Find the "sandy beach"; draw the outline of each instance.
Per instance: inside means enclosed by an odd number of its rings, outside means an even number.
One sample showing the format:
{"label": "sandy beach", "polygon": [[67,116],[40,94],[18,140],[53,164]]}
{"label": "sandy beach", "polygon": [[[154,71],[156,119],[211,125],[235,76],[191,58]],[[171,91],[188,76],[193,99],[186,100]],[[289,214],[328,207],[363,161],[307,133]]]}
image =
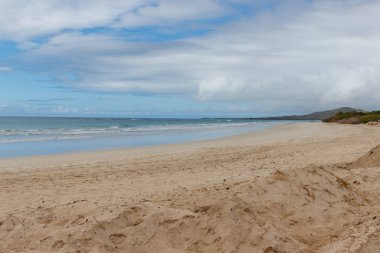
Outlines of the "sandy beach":
{"label": "sandy beach", "polygon": [[380,150],[380,127],[364,125],[346,125],[315,123],[302,123],[275,126],[271,129],[208,141],[140,148],[19,158],[0,159],[0,252],[71,252],[124,252],[166,252],[170,253],[213,252],[349,252],[368,253],[380,251]]}

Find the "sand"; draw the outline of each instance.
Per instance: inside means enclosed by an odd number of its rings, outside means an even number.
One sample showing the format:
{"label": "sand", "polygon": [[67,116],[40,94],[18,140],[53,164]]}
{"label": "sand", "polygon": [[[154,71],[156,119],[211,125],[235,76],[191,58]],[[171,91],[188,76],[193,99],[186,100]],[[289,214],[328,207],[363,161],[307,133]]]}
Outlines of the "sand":
{"label": "sand", "polygon": [[0,252],[156,252],[266,252],[354,252],[363,253],[380,252],[380,128],[367,125],[346,125],[315,123],[305,123],[279,126],[263,131],[208,141],[143,148],[10,159],[0,159]]}

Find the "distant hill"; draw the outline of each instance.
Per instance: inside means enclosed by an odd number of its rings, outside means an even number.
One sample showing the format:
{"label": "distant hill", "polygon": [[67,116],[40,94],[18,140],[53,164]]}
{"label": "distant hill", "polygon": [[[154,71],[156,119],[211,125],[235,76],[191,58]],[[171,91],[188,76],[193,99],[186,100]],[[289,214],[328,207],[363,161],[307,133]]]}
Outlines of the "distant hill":
{"label": "distant hill", "polygon": [[312,114],[302,115],[282,116],[277,117],[257,118],[254,119],[278,120],[325,120],[330,118],[334,116],[338,113],[340,112],[344,113],[356,111],[357,112],[365,112],[364,110],[347,107],[342,107],[337,109],[324,111],[311,113]]}

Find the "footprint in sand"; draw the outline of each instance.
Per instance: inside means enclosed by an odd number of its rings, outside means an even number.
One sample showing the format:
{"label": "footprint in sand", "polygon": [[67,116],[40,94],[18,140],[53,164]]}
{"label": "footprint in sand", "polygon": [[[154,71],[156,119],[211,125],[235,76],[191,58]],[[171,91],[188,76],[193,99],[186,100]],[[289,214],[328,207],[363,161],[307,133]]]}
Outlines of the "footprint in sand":
{"label": "footprint in sand", "polygon": [[65,246],[65,244],[62,240],[58,240],[54,242],[52,246],[52,249],[56,250],[55,251],[60,249]]}
{"label": "footprint in sand", "polygon": [[126,235],[119,233],[115,233],[117,234],[111,234],[109,237],[110,240],[115,244],[119,244],[123,243],[126,239]]}

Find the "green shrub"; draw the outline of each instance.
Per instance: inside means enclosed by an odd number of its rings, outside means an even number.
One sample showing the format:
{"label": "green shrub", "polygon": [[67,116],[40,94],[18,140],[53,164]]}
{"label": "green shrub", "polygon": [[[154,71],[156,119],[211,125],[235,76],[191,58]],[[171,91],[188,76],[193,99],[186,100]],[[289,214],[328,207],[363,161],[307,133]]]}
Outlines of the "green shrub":
{"label": "green shrub", "polygon": [[359,118],[361,124],[362,123],[367,123],[373,121],[380,121],[380,111],[365,112],[361,112],[353,111],[351,112],[340,112],[335,115],[332,117],[325,120],[323,121],[326,122],[337,122],[348,119],[354,118]]}
{"label": "green shrub", "polygon": [[367,123],[373,121],[378,122],[376,121],[380,121],[380,113],[378,114],[371,114],[360,117],[360,118],[361,123]]}

